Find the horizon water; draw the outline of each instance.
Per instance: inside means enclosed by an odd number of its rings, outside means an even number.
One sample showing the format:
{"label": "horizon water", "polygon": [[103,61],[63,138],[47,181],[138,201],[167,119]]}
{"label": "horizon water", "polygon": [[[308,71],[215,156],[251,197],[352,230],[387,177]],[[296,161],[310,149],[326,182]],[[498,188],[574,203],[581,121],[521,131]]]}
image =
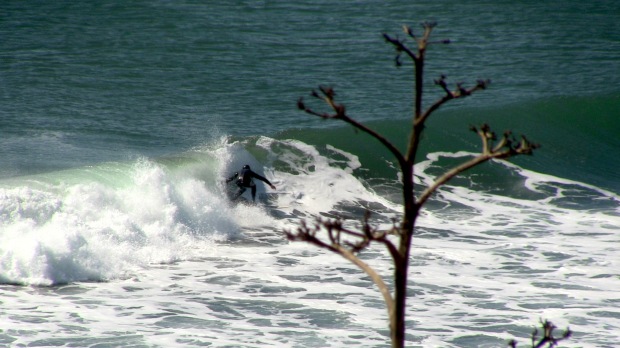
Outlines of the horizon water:
{"label": "horizon water", "polygon": [[[467,128],[486,122],[499,133],[509,129],[543,145],[533,156],[485,164],[451,181],[432,198],[420,219],[411,260],[407,324],[407,347],[499,347],[515,337],[523,346],[541,317],[575,333],[565,346],[614,347],[620,339],[620,234],[620,6],[613,1],[576,2],[478,1],[456,4],[444,2],[326,2],[253,1],[204,3],[189,1],[107,1],[95,3],[10,1],[0,4],[0,263],[0,347],[302,347],[389,347],[387,314],[379,292],[366,275],[345,260],[304,243],[289,243],[281,232],[315,216],[342,216],[354,225],[369,208],[376,224],[386,228],[402,209],[394,160],[372,139],[334,121],[322,121],[297,111],[294,103],[319,85],[333,86],[350,114],[383,133],[398,146],[405,146],[411,108],[411,64],[394,67],[395,50],[381,39],[382,32],[401,36],[404,23],[419,31],[422,20],[438,21],[432,36],[452,43],[428,48],[425,105],[441,95],[432,80],[445,73],[450,82],[470,85],[482,78],[493,80],[488,89],[444,106],[429,121],[416,170],[416,182],[425,186],[446,169],[478,151],[477,137]],[[277,191],[259,185],[258,206],[229,205],[222,179],[247,163],[275,184]],[[376,245],[360,255],[389,281],[391,269],[388,253]]]}

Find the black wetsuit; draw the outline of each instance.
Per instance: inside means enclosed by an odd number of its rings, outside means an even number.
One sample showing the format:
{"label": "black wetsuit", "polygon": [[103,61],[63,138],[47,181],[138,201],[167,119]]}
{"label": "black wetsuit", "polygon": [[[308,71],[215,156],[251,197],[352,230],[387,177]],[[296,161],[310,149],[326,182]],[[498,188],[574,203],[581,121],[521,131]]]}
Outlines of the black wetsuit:
{"label": "black wetsuit", "polygon": [[262,176],[254,172],[250,168],[245,168],[238,172],[237,172],[227,179],[226,180],[226,184],[236,179],[236,185],[240,188],[231,198],[231,200],[235,200],[245,192],[247,187],[251,188],[252,201],[255,201],[256,191],[256,185],[253,180],[255,178],[262,181],[266,183],[270,186],[273,186],[269,180]]}

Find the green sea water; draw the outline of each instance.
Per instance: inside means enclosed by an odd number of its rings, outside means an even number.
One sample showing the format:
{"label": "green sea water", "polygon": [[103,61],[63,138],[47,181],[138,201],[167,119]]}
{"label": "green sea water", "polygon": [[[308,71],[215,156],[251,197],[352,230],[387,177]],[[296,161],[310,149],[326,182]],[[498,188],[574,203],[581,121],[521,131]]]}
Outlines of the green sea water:
{"label": "green sea water", "polygon": [[[421,21],[432,20],[439,22],[433,37],[451,39],[453,44],[430,46],[427,67],[427,104],[440,94],[431,81],[444,73],[451,82],[475,83],[478,78],[492,79],[491,88],[473,97],[447,106],[444,115],[430,121],[430,128],[466,143],[475,141],[461,134],[469,125],[487,121],[501,132],[504,128],[526,134],[544,146],[531,164],[537,170],[567,176],[618,190],[618,141],[620,129],[618,114],[620,51],[619,4],[614,1],[478,1],[462,3],[419,1],[294,2],[278,1],[202,2],[132,1],[77,2],[9,1],[0,4],[0,125],[1,177],[8,177],[141,156],[157,156],[183,151],[222,135],[246,136],[296,132],[319,142],[332,142],[311,129],[340,127],[337,123],[324,122],[302,115],[295,108],[295,100],[320,84],[334,86],[354,117],[374,123],[397,136],[401,121],[411,116],[411,66],[394,67],[394,50],[380,38],[383,32],[404,37],[400,28],[405,23],[417,30]],[[357,143],[359,138],[351,137],[347,143]]]}

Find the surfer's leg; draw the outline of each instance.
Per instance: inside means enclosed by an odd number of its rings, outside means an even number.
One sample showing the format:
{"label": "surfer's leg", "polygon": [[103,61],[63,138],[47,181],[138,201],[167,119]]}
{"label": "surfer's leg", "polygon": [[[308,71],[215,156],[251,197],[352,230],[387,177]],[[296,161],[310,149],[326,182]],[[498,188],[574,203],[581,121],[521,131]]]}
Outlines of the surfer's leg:
{"label": "surfer's leg", "polygon": [[240,197],[246,190],[246,188],[240,185],[238,185],[239,189],[236,193],[232,196],[231,201],[233,201]]}
{"label": "surfer's leg", "polygon": [[256,192],[257,190],[256,185],[252,185],[251,188],[251,190],[252,200],[255,201]]}

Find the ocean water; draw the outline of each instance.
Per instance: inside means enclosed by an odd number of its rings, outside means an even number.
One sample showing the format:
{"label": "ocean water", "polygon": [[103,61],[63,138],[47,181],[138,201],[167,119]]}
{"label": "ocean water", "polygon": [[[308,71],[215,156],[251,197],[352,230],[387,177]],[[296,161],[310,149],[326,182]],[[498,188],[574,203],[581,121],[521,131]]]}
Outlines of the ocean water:
{"label": "ocean water", "polygon": [[[575,332],[567,346],[614,347],[620,339],[620,79],[620,6],[616,1],[593,1],[470,1],[457,4],[444,1],[401,2],[255,1],[222,2],[175,1],[87,2],[4,1],[0,10],[0,347],[389,347],[388,317],[379,293],[368,277],[342,258],[302,243],[288,243],[282,232],[316,216],[341,216],[354,225],[368,208],[377,226],[386,227],[401,210],[395,162],[375,141],[343,124],[315,119],[296,110],[295,100],[320,84],[333,86],[352,116],[379,130],[400,147],[405,147],[411,109],[411,66],[394,67],[394,49],[383,42],[381,33],[399,34],[404,23],[416,28],[423,20],[437,20],[436,39],[451,38],[452,44],[430,46],[427,64],[427,104],[440,95],[432,80],[445,73],[452,83],[491,78],[491,88],[445,106],[430,119],[415,172],[421,186],[478,150],[477,137],[467,129],[487,121],[498,132],[510,129],[543,145],[533,156],[486,164],[451,181],[426,205],[414,243],[409,289],[407,347],[503,347],[513,336],[524,344],[541,317]],[[278,186],[274,191],[259,184],[258,205],[230,205],[223,179],[247,163]],[[388,254],[377,245],[360,255],[389,281],[391,267]]]}

